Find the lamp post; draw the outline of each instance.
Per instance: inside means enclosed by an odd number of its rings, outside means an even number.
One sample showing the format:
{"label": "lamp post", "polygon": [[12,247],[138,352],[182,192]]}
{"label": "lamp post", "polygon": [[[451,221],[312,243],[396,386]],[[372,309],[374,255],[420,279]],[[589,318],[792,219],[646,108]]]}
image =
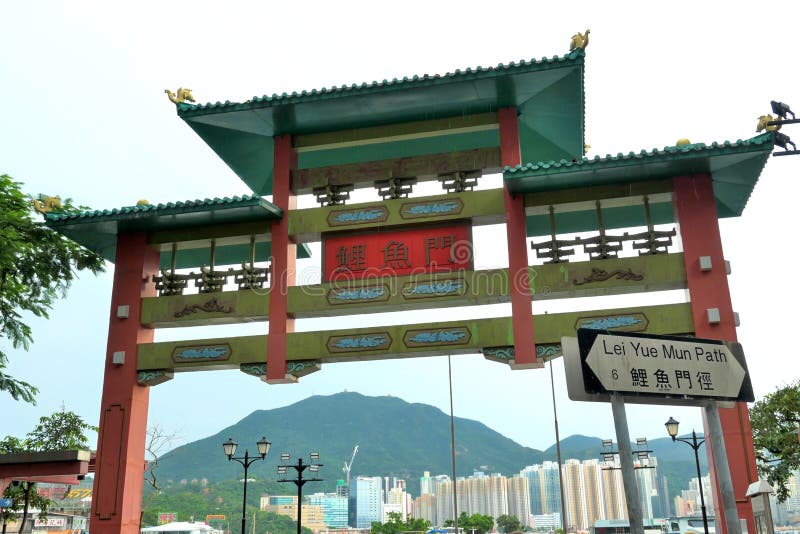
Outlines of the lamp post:
{"label": "lamp post", "polygon": [[[286,483],[291,482],[297,486],[297,534],[301,534],[302,508],[302,487],[308,482],[322,481],[322,479],[316,478],[303,478],[303,472],[307,469],[312,473],[317,473],[319,469],[324,464],[318,464],[319,452],[313,452],[309,456],[312,463],[309,464],[304,463],[302,458],[299,458],[296,464],[283,464],[278,466],[277,471],[279,475],[286,475],[288,468],[293,468],[296,472],[296,478],[289,479],[284,477],[276,482]],[[287,462],[290,458],[290,454],[285,452],[280,455],[281,462]]]}
{"label": "lamp post", "polygon": [[249,466],[256,461],[264,460],[270,448],[271,443],[264,436],[256,443],[258,450],[259,456],[250,457],[247,448],[243,457],[233,457],[239,445],[230,438],[223,444],[223,450],[229,461],[233,460],[239,463],[243,466],[244,470],[243,496],[242,505],[241,534],[246,534],[245,524],[246,522],[246,502],[248,471]]}
{"label": "lamp post", "polygon": [[695,456],[699,490],[701,505],[701,509],[704,528],[704,533],[709,534],[708,521],[706,510],[700,467],[699,454],[698,452],[700,447],[706,441],[703,439],[698,441],[696,433],[693,429],[691,440],[677,437],[678,433],[679,422],[671,417],[665,424],[668,434],[673,440],[682,442],[692,447]]}

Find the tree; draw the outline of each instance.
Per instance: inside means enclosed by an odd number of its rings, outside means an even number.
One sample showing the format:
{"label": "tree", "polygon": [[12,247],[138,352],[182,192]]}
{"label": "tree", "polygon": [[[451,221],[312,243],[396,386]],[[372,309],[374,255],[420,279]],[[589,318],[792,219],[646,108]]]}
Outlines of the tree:
{"label": "tree", "polygon": [[389,519],[386,523],[372,522],[370,530],[371,534],[397,534],[405,532],[426,532],[430,526],[430,522],[424,519],[410,517],[403,523],[401,513],[395,512],[388,512]]}
{"label": "tree", "polygon": [[[79,450],[88,448],[88,439],[85,433],[88,429],[96,432],[97,428],[84,422],[78,415],[72,412],[62,411],[49,416],[40,418],[39,422],[33,430],[26,435],[25,439],[21,440],[13,436],[7,436],[0,441],[0,454],[53,451],[58,450]],[[13,483],[4,491],[3,496],[7,498],[11,498],[14,504],[12,507],[2,509],[2,519],[4,528],[9,520],[16,517],[16,513],[21,509],[23,513],[19,532],[23,532],[27,518],[28,509],[32,507],[40,510],[39,517],[45,517],[49,508],[50,500],[39,495],[35,490],[35,483],[29,482]]]}
{"label": "tree", "polygon": [[[35,199],[27,196],[20,189],[21,184],[3,173],[0,177],[0,263],[0,338],[8,338],[12,348],[28,350],[33,340],[31,328],[23,321],[23,313],[28,312],[38,317],[47,318],[54,301],[65,296],[78,271],[87,270],[95,274],[103,270],[104,263],[101,257],[49,228],[42,221],[36,220],[32,207],[34,199],[42,202],[47,198],[41,195]],[[14,399],[34,403],[37,390],[33,385],[14,378],[3,372],[8,363],[8,355],[0,349],[0,391],[8,392]],[[87,208],[73,205],[70,198],[55,204],[53,210],[67,213],[76,213]]]}
{"label": "tree", "polygon": [[[467,516],[466,512],[462,512],[459,516],[458,523],[459,529],[461,529],[472,534],[473,529],[475,534],[485,534],[493,529],[494,525],[494,521],[492,517],[481,514],[472,514],[471,516]],[[446,520],[444,524],[445,527],[452,527],[454,525],[452,520]]]}
{"label": "tree", "polygon": [[145,483],[145,487],[151,490],[144,500],[140,514],[140,529],[142,529],[145,510],[149,505],[154,497],[162,490],[156,472],[161,453],[168,447],[178,438],[177,434],[166,432],[160,425],[156,424],[147,429],[147,440],[145,446],[147,465],[144,479]]}
{"label": "tree", "polygon": [[764,475],[775,490],[779,501],[784,502],[789,496],[788,482],[794,471],[800,468],[800,445],[797,432],[800,427],[800,379],[791,384],[777,390],[753,404],[749,411],[759,472]]}
{"label": "tree", "polygon": [[517,517],[509,515],[501,515],[495,520],[500,530],[504,533],[510,533],[516,531],[521,531],[523,526],[519,519]]}

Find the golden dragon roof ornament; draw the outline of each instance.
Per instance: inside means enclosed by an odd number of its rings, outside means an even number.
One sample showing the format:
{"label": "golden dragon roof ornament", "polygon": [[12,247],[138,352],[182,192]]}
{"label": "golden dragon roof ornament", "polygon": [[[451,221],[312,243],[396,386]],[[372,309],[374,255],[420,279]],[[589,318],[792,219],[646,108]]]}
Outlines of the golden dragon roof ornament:
{"label": "golden dragon roof ornament", "polygon": [[177,105],[186,102],[195,102],[190,88],[178,88],[177,93],[174,93],[167,88],[164,92],[167,94],[170,101]]}
{"label": "golden dragon roof ornament", "polygon": [[570,52],[579,49],[584,49],[588,46],[589,42],[589,35],[590,31],[588,28],[585,33],[577,33],[572,36],[570,46]]}
{"label": "golden dragon roof ornament", "polygon": [[43,215],[54,210],[59,211],[63,209],[63,205],[59,196],[46,196],[41,199],[33,199],[32,202],[35,211]]}

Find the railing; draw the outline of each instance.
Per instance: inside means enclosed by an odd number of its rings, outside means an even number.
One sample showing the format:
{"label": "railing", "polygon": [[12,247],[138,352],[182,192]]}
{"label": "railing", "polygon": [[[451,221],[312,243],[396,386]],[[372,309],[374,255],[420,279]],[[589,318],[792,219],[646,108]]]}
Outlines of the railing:
{"label": "railing", "polygon": [[656,230],[653,225],[648,198],[644,196],[643,200],[647,229],[643,232],[632,234],[625,232],[621,235],[607,234],[604,226],[600,201],[596,201],[596,209],[598,224],[598,234],[590,237],[576,237],[572,239],[559,239],[556,235],[555,210],[553,206],[549,206],[551,236],[548,240],[536,243],[532,242],[531,247],[536,253],[536,258],[545,259],[544,263],[561,263],[569,261],[569,256],[573,256],[576,252],[574,247],[583,247],[583,251],[592,259],[600,259],[615,258],[623,249],[624,242],[632,242],[632,248],[642,255],[666,254],[673,243],[673,239],[677,234],[676,230]]}
{"label": "railing", "polygon": [[225,286],[232,283],[240,290],[267,288],[269,267],[256,267],[255,262],[255,238],[251,238],[249,260],[242,261],[240,269],[229,268],[225,270],[217,270],[214,265],[216,244],[215,240],[211,240],[210,266],[200,265],[200,272],[178,273],[175,267],[176,263],[177,243],[172,243],[171,268],[160,270],[160,275],[154,275],[152,278],[156,285],[158,296],[167,296],[182,295],[189,287],[190,281],[199,293],[213,293],[222,292]]}

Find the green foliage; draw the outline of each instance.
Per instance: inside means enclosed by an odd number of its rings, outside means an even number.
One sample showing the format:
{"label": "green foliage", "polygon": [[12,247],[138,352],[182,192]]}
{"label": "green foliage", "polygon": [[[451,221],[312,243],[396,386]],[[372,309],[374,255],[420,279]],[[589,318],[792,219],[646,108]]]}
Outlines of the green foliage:
{"label": "green foliage", "polygon": [[759,472],[764,475],[776,491],[779,501],[784,502],[789,496],[788,481],[794,471],[800,468],[800,445],[797,432],[800,427],[800,379],[791,384],[779,389],[753,404],[749,411]]}
{"label": "green foliage", "polygon": [[510,533],[516,531],[521,531],[523,527],[522,523],[520,521],[517,517],[509,515],[500,515],[496,520],[497,525],[501,532],[506,533]]}
{"label": "green foliage", "polygon": [[[203,521],[208,514],[225,514],[228,520],[222,524],[215,522],[214,526],[229,530],[234,534],[241,534],[242,497],[243,490],[241,480],[230,480],[210,485],[205,479],[181,480],[171,485],[165,485],[162,491],[154,492],[151,487],[145,487],[148,494],[148,504],[143,511],[142,525],[158,525],[158,516],[162,513],[177,513],[177,521],[187,521],[193,518],[198,521]],[[251,531],[255,514],[256,531],[262,533],[268,531],[272,534],[296,534],[296,522],[289,517],[259,510],[260,498],[262,494],[282,495],[287,493],[287,487],[276,482],[265,481],[258,479],[254,480],[249,477],[247,490],[246,521],[246,530]],[[312,534],[310,530],[303,526],[303,534]]]}
{"label": "green foliage", "polygon": [[[40,452],[62,450],[76,450],[88,448],[88,439],[84,432],[88,430],[96,430],[96,428],[84,422],[78,415],[72,412],[63,411],[41,418],[35,428],[22,439],[12,436],[7,436],[0,440],[0,454],[7,454],[29,452]],[[3,493],[3,497],[11,498],[14,506],[7,508],[3,508],[1,517],[3,523],[15,517],[18,511],[22,510],[25,516],[30,507],[40,510],[39,518],[46,517],[51,501],[36,492],[34,483],[24,482],[11,484]],[[19,530],[23,531],[24,523],[24,518]]]}
{"label": "green foliage", "polygon": [[[494,521],[493,518],[487,515],[479,514],[473,514],[469,516],[464,512],[459,513],[458,526],[461,529],[472,534],[473,529],[475,534],[485,534],[493,529],[494,525]],[[453,521],[449,519],[445,521],[443,526],[448,527],[453,527],[454,525]]]}
{"label": "green foliage", "polygon": [[389,512],[389,521],[385,523],[375,522],[371,523],[371,534],[399,534],[405,532],[426,532],[430,527],[430,522],[424,519],[410,517],[403,523],[401,514],[396,512]]}
{"label": "green foliage", "polygon": [[91,431],[97,432],[98,428],[87,423],[79,416],[73,412],[63,411],[45,417],[41,417],[36,427],[27,435],[28,449],[36,451],[85,450],[89,448],[89,441],[84,432]]}
{"label": "green foliage", "polygon": [[[38,317],[47,317],[54,301],[65,296],[77,272],[85,269],[97,274],[105,268],[102,258],[45,226],[44,222],[35,219],[31,197],[26,196],[20,189],[21,184],[3,173],[0,177],[0,275],[0,338],[8,338],[13,349],[28,350],[33,340],[31,328],[23,321],[23,313],[28,312]],[[8,365],[8,355],[0,349],[0,391],[8,392],[14,399],[34,403],[37,390],[33,385],[14,378],[2,371]],[[83,207],[73,205],[70,199],[66,199],[60,212],[73,213],[83,211]]]}

